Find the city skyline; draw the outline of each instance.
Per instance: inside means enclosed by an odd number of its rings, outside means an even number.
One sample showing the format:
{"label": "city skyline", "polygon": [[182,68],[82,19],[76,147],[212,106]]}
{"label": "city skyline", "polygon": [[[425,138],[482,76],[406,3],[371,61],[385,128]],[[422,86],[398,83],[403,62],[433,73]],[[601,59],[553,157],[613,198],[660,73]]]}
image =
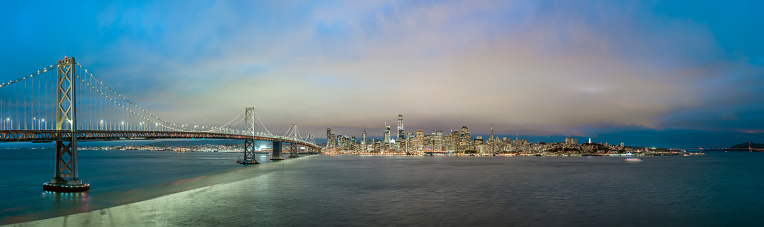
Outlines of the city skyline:
{"label": "city skyline", "polygon": [[395,116],[401,112],[406,118],[406,131],[456,130],[467,125],[475,135],[487,135],[491,124],[499,136],[519,135],[542,138],[563,138],[569,136],[646,146],[683,147],[704,144],[723,147],[745,142],[761,142],[764,114],[764,46],[758,25],[764,21],[757,13],[763,3],[751,1],[727,3],[697,1],[651,2],[460,1],[310,2],[211,2],[192,4],[169,2],[88,2],[39,4],[29,1],[9,3],[2,11],[5,51],[0,57],[9,70],[0,79],[7,81],[30,73],[71,55],[120,93],[159,116],[219,126],[231,117],[220,113],[237,112],[246,106],[255,106],[259,114],[275,128],[286,128],[294,122],[304,131],[321,135],[326,127],[358,137],[365,127],[370,138],[382,137],[385,121],[391,126],[391,138],[398,135]]}
{"label": "city skyline", "polygon": [[[606,143],[614,144],[621,143],[625,143],[624,138],[617,135],[611,135],[599,137],[576,136],[566,135],[548,135],[544,136],[520,134],[494,134],[494,128],[491,124],[489,133],[471,133],[475,138],[479,137],[488,138],[507,138],[511,140],[522,139],[532,143],[537,143],[541,142],[550,143],[555,143],[566,142],[570,138],[597,143],[601,144]],[[338,136],[346,136],[349,138],[356,138],[357,144],[364,145],[364,142],[370,142],[372,139],[378,141],[389,141],[392,139],[399,141],[400,137],[385,139],[390,126],[385,122],[386,126],[379,130],[379,134],[375,136],[368,136],[368,127],[364,126],[360,132],[356,132],[351,129],[338,130],[335,128],[327,128],[328,132],[331,133],[336,142]],[[692,137],[688,140],[682,132],[668,134],[673,139],[691,141],[685,145],[676,145],[677,143],[663,143],[662,141],[631,144],[628,146],[665,148],[676,149],[695,149],[703,147],[703,142],[692,143]],[[411,131],[404,131],[404,139],[413,136],[408,134],[421,130],[427,135],[433,135],[440,132],[445,134],[451,132],[459,132],[461,128],[470,128],[471,131],[481,131],[464,125],[463,126],[449,129],[448,130],[440,129],[429,131],[418,129],[411,129]],[[726,148],[730,146],[722,146],[712,143],[706,143],[705,148]],[[403,129],[403,114],[398,114],[398,125]],[[732,142],[740,140],[739,137],[727,138]],[[323,138],[316,141],[323,143],[328,143]],[[737,142],[732,145],[736,145],[745,142]],[[324,138],[328,138],[331,136],[327,134]]]}

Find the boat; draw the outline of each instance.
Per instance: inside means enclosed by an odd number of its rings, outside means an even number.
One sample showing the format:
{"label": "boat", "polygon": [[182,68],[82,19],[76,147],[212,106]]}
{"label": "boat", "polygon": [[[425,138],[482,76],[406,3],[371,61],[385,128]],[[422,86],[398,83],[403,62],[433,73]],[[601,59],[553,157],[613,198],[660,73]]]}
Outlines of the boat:
{"label": "boat", "polygon": [[626,158],[625,161],[628,162],[641,162],[644,161],[638,158]]}

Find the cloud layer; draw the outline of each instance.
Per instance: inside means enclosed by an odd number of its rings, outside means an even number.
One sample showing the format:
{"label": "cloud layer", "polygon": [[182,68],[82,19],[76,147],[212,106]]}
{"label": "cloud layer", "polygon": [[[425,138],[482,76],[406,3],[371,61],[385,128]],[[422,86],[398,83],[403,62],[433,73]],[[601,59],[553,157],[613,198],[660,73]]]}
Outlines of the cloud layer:
{"label": "cloud layer", "polygon": [[[67,14],[33,10],[29,5],[11,5],[3,29],[18,37],[1,38],[17,52],[39,52],[2,60],[37,69],[65,54],[73,55],[99,77],[155,114],[181,122],[224,123],[245,106],[254,106],[271,128],[288,128],[288,123],[297,123],[303,130],[322,134],[326,127],[342,128],[349,135],[365,125],[373,136],[380,134],[385,121],[393,123],[398,113],[405,114],[407,130],[448,130],[466,125],[483,134],[491,123],[499,133],[514,134],[594,136],[620,128],[657,130],[676,129],[759,132],[764,125],[762,101],[762,46],[750,37],[763,37],[754,27],[731,27],[741,21],[760,22],[760,16],[747,9],[758,3],[741,3],[725,11],[680,11],[683,6],[633,2],[481,1],[369,1],[244,3],[216,1],[193,4],[164,2],[97,3],[68,6],[77,13],[71,20],[73,37],[60,39],[54,34],[66,31],[66,26],[49,21]],[[698,3],[699,7],[715,8],[715,3]],[[18,75],[28,74],[20,67]]]}

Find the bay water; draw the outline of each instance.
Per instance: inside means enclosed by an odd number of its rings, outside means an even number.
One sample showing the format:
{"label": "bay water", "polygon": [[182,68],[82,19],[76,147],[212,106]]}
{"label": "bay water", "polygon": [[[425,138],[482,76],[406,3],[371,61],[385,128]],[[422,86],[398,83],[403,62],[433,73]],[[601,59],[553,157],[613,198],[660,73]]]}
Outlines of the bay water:
{"label": "bay water", "polygon": [[255,166],[237,166],[234,162],[242,153],[177,153],[157,151],[80,151],[80,177],[89,178],[92,190],[82,194],[42,193],[40,182],[52,172],[52,151],[0,150],[2,177],[0,223],[37,226],[80,225],[100,226],[111,225],[155,225],[210,226],[214,225],[303,226],[373,226],[384,225],[407,226],[455,226],[460,225],[503,226],[757,226],[764,222],[764,153],[729,153],[711,152],[703,156],[640,157],[645,161],[638,163],[626,163],[622,157],[471,157],[309,156],[272,163],[264,156],[259,157],[263,164]]}

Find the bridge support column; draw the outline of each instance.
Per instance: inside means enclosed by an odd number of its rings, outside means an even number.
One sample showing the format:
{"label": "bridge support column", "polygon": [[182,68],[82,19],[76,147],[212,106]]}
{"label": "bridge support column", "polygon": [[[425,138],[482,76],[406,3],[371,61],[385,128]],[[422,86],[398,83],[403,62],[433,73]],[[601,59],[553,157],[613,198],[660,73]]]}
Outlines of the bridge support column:
{"label": "bridge support column", "polygon": [[298,154],[300,145],[296,143],[290,143],[290,153],[289,158],[295,158],[299,157]]}
{"label": "bridge support column", "polygon": [[282,149],[283,142],[281,141],[275,140],[274,139],[272,148],[273,152],[271,160],[283,160],[285,159],[281,157]]}
{"label": "bridge support column", "polygon": [[244,139],[244,159],[237,162],[244,165],[259,164],[255,158],[255,143],[254,137],[255,133],[254,129],[255,125],[255,121],[254,108],[252,107],[246,107],[245,110],[245,128],[247,133],[252,135],[252,139]]}
{"label": "bridge support column", "polygon": [[[43,191],[66,192],[81,192],[89,190],[89,184],[83,184],[78,177],[77,154],[77,134],[76,101],[76,86],[75,62],[74,58],[67,58],[57,62],[57,78],[56,89],[57,93],[56,116],[56,129],[55,136],[56,144],[55,169],[54,178],[49,182],[43,184]],[[69,130],[63,129],[65,124],[69,124]]]}
{"label": "bridge support column", "polygon": [[244,140],[244,159],[239,162],[239,163],[244,165],[259,164],[255,158],[255,153],[254,140]]}

